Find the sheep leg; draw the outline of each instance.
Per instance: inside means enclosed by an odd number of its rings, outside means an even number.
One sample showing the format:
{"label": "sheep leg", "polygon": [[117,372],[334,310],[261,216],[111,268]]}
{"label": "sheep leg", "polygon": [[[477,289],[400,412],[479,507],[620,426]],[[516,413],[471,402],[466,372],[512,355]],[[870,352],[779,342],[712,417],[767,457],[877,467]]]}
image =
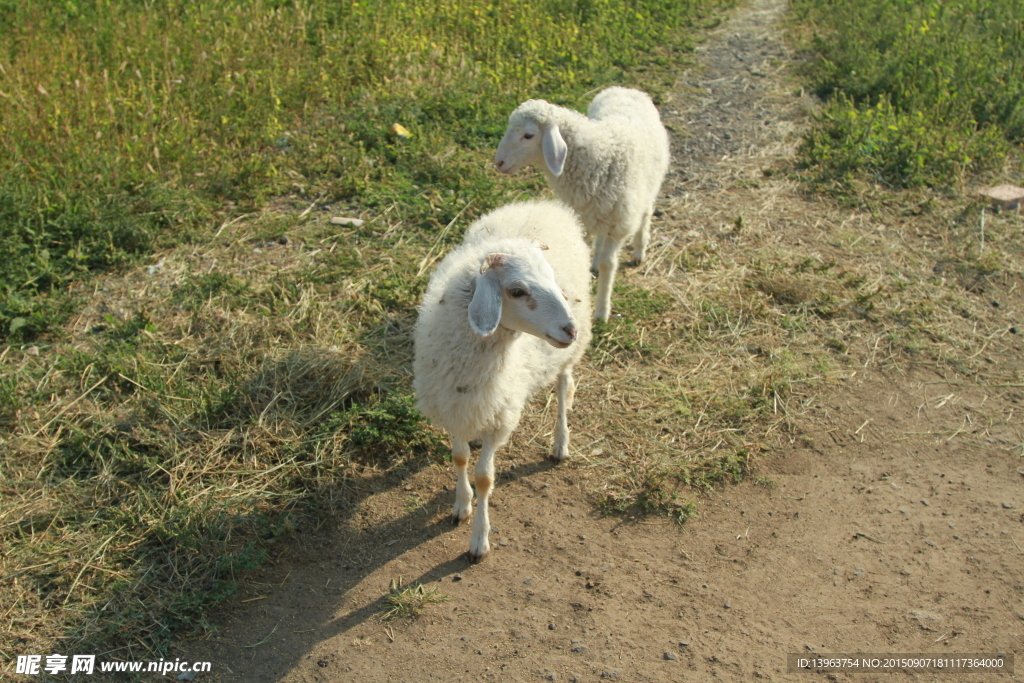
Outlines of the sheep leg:
{"label": "sheep leg", "polygon": [[556,428],[556,434],[552,458],[557,463],[562,462],[569,455],[569,431],[567,421],[567,412],[571,410],[575,391],[575,384],[571,367],[567,367],[559,375],[557,381],[558,405],[558,420]]}
{"label": "sheep leg", "polygon": [[652,213],[650,209],[643,214],[641,219],[640,228],[634,236],[632,244],[633,248],[634,262],[638,265],[643,262],[650,239],[650,226]]}
{"label": "sheep leg", "polygon": [[488,508],[488,502],[494,483],[494,457],[496,450],[505,444],[510,436],[511,430],[504,429],[484,436],[482,448],[475,472],[477,502],[477,509],[473,521],[469,555],[470,561],[474,563],[479,562],[490,551],[489,536],[490,528]]}
{"label": "sheep leg", "polygon": [[452,459],[457,474],[456,497],[452,517],[452,523],[458,525],[473,513],[472,499],[473,495],[468,476],[468,460],[470,453],[470,447],[467,441],[453,438]]}
{"label": "sheep leg", "polygon": [[598,267],[598,279],[597,296],[594,319],[605,321],[609,318],[611,307],[610,301],[613,286],[618,266],[618,257],[619,243],[609,236],[603,238]]}
{"label": "sheep leg", "polygon": [[595,234],[593,241],[592,261],[591,266],[591,272],[596,276],[599,272],[599,258],[605,238]]}

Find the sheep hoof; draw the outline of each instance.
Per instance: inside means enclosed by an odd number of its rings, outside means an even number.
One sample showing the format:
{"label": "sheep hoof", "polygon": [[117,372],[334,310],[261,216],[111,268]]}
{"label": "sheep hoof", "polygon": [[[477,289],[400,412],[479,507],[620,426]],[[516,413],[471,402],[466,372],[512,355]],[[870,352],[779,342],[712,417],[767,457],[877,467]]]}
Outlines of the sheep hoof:
{"label": "sheep hoof", "polygon": [[451,518],[451,522],[454,526],[458,526],[470,516],[470,509],[468,508],[466,509],[453,511]]}
{"label": "sheep hoof", "polygon": [[469,558],[471,563],[476,564],[483,560],[483,559],[489,552],[490,548],[489,543],[485,542],[481,544],[472,543],[471,541],[469,552]]}
{"label": "sheep hoof", "polygon": [[568,458],[568,448],[564,445],[556,445],[550,457],[550,458],[554,463],[559,464]]}

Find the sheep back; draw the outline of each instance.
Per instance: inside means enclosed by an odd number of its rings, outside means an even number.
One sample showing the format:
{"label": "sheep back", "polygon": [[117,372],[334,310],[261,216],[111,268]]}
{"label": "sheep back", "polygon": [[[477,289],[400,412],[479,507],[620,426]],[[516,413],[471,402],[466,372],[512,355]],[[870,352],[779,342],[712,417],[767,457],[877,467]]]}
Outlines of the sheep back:
{"label": "sheep back", "polygon": [[612,86],[598,94],[591,103],[586,117],[574,111],[560,108],[545,115],[552,118],[558,116],[559,129],[569,148],[563,173],[558,178],[543,169],[550,185],[557,196],[578,211],[588,233],[624,240],[638,227],[637,218],[653,206],[669,166],[670,156],[669,139],[657,109],[648,95],[637,90]]}

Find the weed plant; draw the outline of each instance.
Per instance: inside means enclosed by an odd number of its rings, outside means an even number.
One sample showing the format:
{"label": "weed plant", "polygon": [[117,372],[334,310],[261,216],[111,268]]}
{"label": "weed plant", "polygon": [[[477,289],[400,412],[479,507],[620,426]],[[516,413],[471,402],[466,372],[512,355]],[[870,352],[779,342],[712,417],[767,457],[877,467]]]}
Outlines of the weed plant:
{"label": "weed plant", "polygon": [[803,162],[818,172],[820,180],[840,180],[861,175],[893,188],[958,185],[969,175],[1003,167],[1010,145],[1024,141],[1024,2],[976,0],[954,3],[905,0],[793,0],[794,20],[800,24],[804,47],[817,56],[806,76],[814,92],[827,100],[817,122],[805,138],[801,151]]}

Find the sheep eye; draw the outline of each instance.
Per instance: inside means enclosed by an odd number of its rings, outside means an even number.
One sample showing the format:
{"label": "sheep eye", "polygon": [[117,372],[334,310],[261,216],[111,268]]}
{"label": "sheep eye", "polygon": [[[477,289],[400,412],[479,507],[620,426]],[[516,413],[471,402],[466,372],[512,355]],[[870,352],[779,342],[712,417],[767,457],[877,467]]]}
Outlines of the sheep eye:
{"label": "sheep eye", "polygon": [[523,135],[524,139],[529,140],[533,138],[535,134],[531,133],[526,133]]}
{"label": "sheep eye", "polygon": [[527,292],[524,290],[519,288],[515,288],[508,291],[509,296],[513,298],[521,298],[527,295]]}

